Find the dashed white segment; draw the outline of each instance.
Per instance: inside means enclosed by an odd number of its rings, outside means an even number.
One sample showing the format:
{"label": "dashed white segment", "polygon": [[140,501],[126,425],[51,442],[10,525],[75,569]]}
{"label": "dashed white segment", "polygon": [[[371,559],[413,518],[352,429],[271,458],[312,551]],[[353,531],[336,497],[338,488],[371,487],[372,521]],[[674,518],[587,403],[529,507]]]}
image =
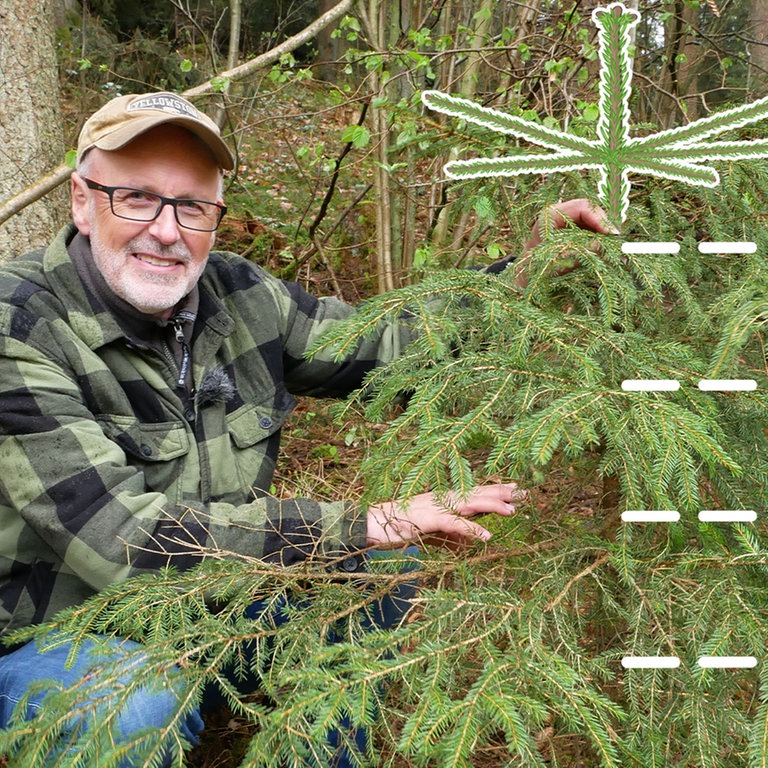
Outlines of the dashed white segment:
{"label": "dashed white segment", "polygon": [[[697,246],[700,253],[709,254],[747,254],[756,252],[757,248],[755,241],[701,241]],[[680,250],[680,243],[665,241],[627,241],[622,243],[622,252],[626,254],[677,254]]]}
{"label": "dashed white segment", "polygon": [[732,668],[754,668],[757,664],[757,659],[753,656],[703,656],[698,659],[698,665],[703,668],[719,668],[723,669]]}
{"label": "dashed white segment", "polygon": [[623,522],[677,522],[680,518],[680,512],[672,510],[626,510],[620,515]]}
{"label": "dashed white segment", "polygon": [[703,510],[698,513],[698,519],[703,522],[754,522],[758,516],[754,510]]}
{"label": "dashed white segment", "polygon": [[741,242],[735,241],[703,241],[697,244],[699,252],[707,254],[747,254],[756,252],[756,243],[752,241],[745,241]]}
{"label": "dashed white segment", "polygon": [[676,656],[626,656],[622,658],[621,663],[624,668],[633,669],[676,668],[680,666],[680,659]]}
{"label": "dashed white segment", "polygon": [[627,379],[622,381],[621,386],[622,390],[627,391],[675,391],[680,389],[680,382],[676,380],[660,379]]}
{"label": "dashed white segment", "polygon": [[703,379],[698,382],[698,388],[703,391],[752,391],[757,389],[757,382],[753,379]]}
{"label": "dashed white segment", "polygon": [[622,242],[622,252],[626,254],[677,254],[680,250],[680,245],[674,242],[652,241],[640,241],[636,242]]}
{"label": "dashed white segment", "polygon": [[[621,661],[623,667],[629,669],[672,669],[680,666],[680,658],[675,656],[624,656]],[[705,241],[698,244],[699,252],[705,254],[750,254],[756,252],[756,243],[752,241],[739,242],[731,241]],[[622,242],[622,254],[677,254],[680,250],[679,244],[672,242],[646,241],[648,242]],[[700,391],[753,391],[758,387],[754,379],[701,379],[697,385]],[[754,656],[703,656],[698,659],[698,665],[703,668],[753,668],[758,664]],[[701,522],[754,522],[757,516],[753,510],[701,510],[697,516]],[[625,522],[677,522],[680,518],[679,512],[670,510],[626,510],[620,517]],[[678,391],[681,384],[676,380],[626,379],[621,385],[623,391]]]}

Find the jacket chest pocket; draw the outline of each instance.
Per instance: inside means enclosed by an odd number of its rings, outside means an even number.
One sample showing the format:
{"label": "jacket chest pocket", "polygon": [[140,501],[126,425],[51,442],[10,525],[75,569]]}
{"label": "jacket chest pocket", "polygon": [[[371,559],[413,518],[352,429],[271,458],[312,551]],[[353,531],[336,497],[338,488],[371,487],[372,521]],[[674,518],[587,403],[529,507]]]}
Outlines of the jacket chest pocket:
{"label": "jacket chest pocket", "polygon": [[176,504],[180,503],[183,497],[182,481],[184,476],[185,461],[190,451],[191,442],[188,428],[181,422],[141,423],[129,417],[121,416],[102,416],[98,420],[106,436],[118,445],[125,455],[127,465],[140,468],[144,476],[146,490],[160,492],[166,495],[171,503]]}
{"label": "jacket chest pocket", "polygon": [[271,403],[247,403],[226,417],[226,427],[230,444],[230,467],[220,467],[217,495],[241,494],[246,492],[246,499],[269,492],[279,448],[281,430],[287,420],[291,409],[277,409]]}

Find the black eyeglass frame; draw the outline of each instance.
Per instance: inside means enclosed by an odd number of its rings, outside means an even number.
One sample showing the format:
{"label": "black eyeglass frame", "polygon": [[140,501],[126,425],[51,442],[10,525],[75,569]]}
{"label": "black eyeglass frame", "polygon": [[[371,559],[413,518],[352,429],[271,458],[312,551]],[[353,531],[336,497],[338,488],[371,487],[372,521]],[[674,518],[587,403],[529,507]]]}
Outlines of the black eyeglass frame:
{"label": "black eyeglass frame", "polygon": [[[178,225],[183,228],[195,231],[212,232],[218,228],[227,210],[227,206],[210,201],[190,198],[170,198],[142,189],[124,186],[110,186],[101,184],[86,177],[81,177],[88,188],[103,192],[108,195],[111,213],[120,219],[148,223],[157,219],[166,205],[170,205],[173,209],[175,218]],[[117,213],[114,208],[113,195],[118,190],[124,190],[141,193],[158,199],[160,203],[154,215],[148,219],[138,219]],[[192,227],[180,221],[177,206],[181,203],[201,203],[214,206],[220,211],[215,225],[211,228]]]}

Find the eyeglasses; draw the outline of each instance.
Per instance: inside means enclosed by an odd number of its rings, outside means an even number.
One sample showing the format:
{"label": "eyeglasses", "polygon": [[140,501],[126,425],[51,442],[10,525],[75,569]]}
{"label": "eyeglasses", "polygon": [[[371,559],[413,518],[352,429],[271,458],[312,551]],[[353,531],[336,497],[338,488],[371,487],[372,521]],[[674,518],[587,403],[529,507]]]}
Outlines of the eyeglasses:
{"label": "eyeglasses", "polygon": [[155,220],[160,214],[164,206],[169,205],[173,208],[176,220],[180,227],[192,230],[210,232],[216,230],[227,210],[226,206],[213,202],[190,199],[169,198],[136,188],[124,187],[106,186],[87,178],[82,178],[86,185],[91,189],[106,193],[109,197],[111,212],[117,217],[134,221],[149,222]]}

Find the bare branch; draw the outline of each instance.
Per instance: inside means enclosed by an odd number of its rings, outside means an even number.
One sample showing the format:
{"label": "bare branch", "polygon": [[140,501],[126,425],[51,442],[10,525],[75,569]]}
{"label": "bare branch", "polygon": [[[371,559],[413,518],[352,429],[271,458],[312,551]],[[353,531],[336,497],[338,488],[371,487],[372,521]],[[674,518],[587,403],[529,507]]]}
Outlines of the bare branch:
{"label": "bare branch", "polygon": [[[279,60],[283,54],[296,49],[317,35],[317,33],[348,12],[353,5],[355,0],[342,0],[338,4],[317,19],[300,32],[265,53],[260,55],[241,65],[218,75],[216,79],[239,80],[259,69]],[[215,90],[210,80],[183,93],[187,97],[194,97],[211,93]]]}
{"label": "bare branch", "polygon": [[71,170],[67,164],[63,164],[41,178],[37,183],[0,205],[0,225],[13,216],[17,214],[27,206],[35,202],[63,183],[69,178]]}

